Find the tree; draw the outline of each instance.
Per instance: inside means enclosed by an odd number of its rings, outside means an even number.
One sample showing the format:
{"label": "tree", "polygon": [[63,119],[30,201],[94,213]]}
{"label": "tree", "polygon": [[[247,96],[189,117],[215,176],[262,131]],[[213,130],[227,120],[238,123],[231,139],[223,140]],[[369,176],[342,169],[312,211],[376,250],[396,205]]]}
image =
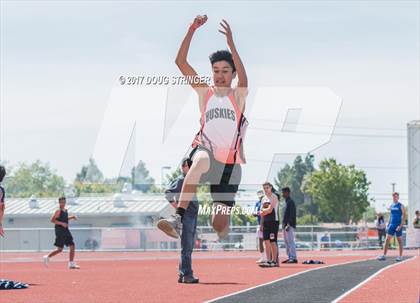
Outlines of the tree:
{"label": "tree", "polygon": [[307,181],[307,191],[312,197],[319,208],[319,219],[324,222],[339,222],[347,224],[359,221],[369,206],[368,191],[370,183],[367,179],[365,172],[362,170],[357,170],[353,165],[347,166],[337,163],[335,159],[328,159],[321,162],[318,171],[313,172]]}
{"label": "tree", "polygon": [[311,174],[306,174],[302,182],[301,189],[304,195],[304,202],[302,206],[302,208],[305,214],[300,218],[298,218],[298,223],[299,225],[312,224],[316,224],[319,220],[318,221],[319,206],[318,204],[314,202],[314,200],[309,191],[310,186]]}
{"label": "tree", "polygon": [[180,176],[181,176],[182,172],[180,168],[175,169],[173,172],[167,174],[165,179],[166,179],[168,184],[172,183],[175,180]]}
{"label": "tree", "polygon": [[48,163],[42,163],[39,159],[37,161],[31,164],[22,163],[15,169],[9,172],[9,177],[5,179],[5,186],[7,189],[8,196],[13,197],[27,198],[33,195],[37,197],[57,197],[64,194],[65,182],[64,178],[56,174],[55,170],[51,169]]}
{"label": "tree", "polygon": [[376,218],[376,211],[375,207],[369,206],[366,210],[363,215],[363,219],[367,222],[375,222]]}
{"label": "tree", "polygon": [[88,165],[82,166],[81,171],[77,174],[73,185],[76,191],[76,195],[79,196],[85,194],[107,194],[116,192],[120,192],[124,183],[122,180],[110,179],[104,180],[103,174],[97,165],[94,159],[90,157]]}
{"label": "tree", "polygon": [[103,178],[103,173],[101,172],[93,158],[89,158],[89,164],[82,167],[81,171],[76,176],[76,180],[74,181],[85,183],[99,183],[103,182],[104,176]]}
{"label": "tree", "polygon": [[76,196],[80,196],[84,194],[108,194],[112,193],[121,192],[124,183],[120,182],[110,181],[106,180],[102,183],[83,183],[79,181],[75,181],[73,185],[76,191]]}
{"label": "tree", "polygon": [[297,156],[294,161],[293,166],[287,164],[279,171],[275,180],[275,184],[277,188],[281,189],[283,187],[289,187],[291,191],[291,196],[295,202],[297,210],[297,216],[301,216],[306,213],[307,213],[307,209],[303,206],[305,201],[304,197],[304,193],[302,191],[302,184],[304,180],[305,175],[312,173],[314,171],[313,158],[311,155],[307,155],[303,161],[302,156]]}
{"label": "tree", "polygon": [[132,176],[131,178],[133,186],[133,189],[142,191],[143,192],[149,192],[154,184],[155,180],[148,174],[150,174],[146,167],[145,163],[144,162],[140,160],[137,166],[132,169]]}

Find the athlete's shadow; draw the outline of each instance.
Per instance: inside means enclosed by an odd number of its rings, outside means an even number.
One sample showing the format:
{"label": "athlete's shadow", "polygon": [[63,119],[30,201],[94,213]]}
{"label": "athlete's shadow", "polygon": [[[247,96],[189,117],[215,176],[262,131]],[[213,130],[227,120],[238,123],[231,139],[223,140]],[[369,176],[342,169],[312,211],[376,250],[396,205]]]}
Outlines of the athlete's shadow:
{"label": "athlete's shadow", "polygon": [[229,282],[199,282],[199,284],[208,285],[245,285],[245,283]]}

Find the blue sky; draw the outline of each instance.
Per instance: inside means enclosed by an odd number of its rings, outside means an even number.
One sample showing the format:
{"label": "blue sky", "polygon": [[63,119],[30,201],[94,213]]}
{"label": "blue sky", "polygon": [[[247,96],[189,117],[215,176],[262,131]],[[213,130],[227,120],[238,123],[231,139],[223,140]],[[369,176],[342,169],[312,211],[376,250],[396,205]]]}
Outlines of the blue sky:
{"label": "blue sky", "polygon": [[[196,14],[207,14],[210,20],[194,37],[189,58],[200,74],[209,75],[208,54],[214,50],[227,48],[224,38],[217,30],[219,21],[224,18],[230,22],[238,49],[247,68],[251,88],[260,86],[327,87],[342,99],[342,107],[338,117],[336,133],[347,134],[332,137],[330,143],[315,151],[316,158],[334,157],[343,162],[365,168],[372,183],[372,191],[381,207],[384,193],[389,192],[393,181],[402,193],[407,193],[407,156],[405,124],[409,121],[420,118],[419,89],[419,3],[415,1],[261,1],[165,2],[127,1],[17,1],[1,1],[1,143],[0,150],[1,158],[13,163],[38,159],[48,162],[69,181],[94,152],[97,139],[120,75],[143,75],[152,74],[177,75],[174,58],[187,26]],[[147,164],[155,178],[159,181],[161,162]],[[140,118],[143,109],[150,108],[153,101],[142,99],[138,104]],[[165,165],[175,166],[179,159],[180,153],[173,153]],[[158,127],[153,127],[146,133],[153,137],[162,136]],[[194,105],[190,105],[185,115],[197,116]],[[268,133],[260,138],[263,142],[271,140],[274,134]],[[267,107],[277,106],[277,100],[265,100]],[[186,129],[191,138],[196,131],[195,126]],[[249,171],[249,175],[260,175],[257,171]],[[325,109],[319,106],[320,117]],[[280,148],[275,153],[285,152]]]}

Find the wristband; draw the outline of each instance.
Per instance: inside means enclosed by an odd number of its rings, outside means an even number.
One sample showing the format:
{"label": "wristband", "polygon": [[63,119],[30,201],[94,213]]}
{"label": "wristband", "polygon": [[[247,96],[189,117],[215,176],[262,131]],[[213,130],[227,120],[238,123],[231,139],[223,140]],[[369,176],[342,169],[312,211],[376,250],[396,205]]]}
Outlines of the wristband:
{"label": "wristband", "polygon": [[189,27],[189,29],[195,31],[198,27],[195,23],[191,23]]}

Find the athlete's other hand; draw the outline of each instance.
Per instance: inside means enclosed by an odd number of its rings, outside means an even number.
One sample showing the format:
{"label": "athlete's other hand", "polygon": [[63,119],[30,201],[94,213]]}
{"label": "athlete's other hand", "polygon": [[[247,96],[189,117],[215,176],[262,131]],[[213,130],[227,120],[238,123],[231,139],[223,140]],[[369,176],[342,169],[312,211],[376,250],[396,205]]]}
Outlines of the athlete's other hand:
{"label": "athlete's other hand", "polygon": [[191,28],[195,30],[206,23],[207,19],[207,15],[197,15],[194,20],[192,24],[191,23]]}
{"label": "athlete's other hand", "polygon": [[401,225],[397,227],[396,230],[396,231],[400,231],[402,227]]}
{"label": "athlete's other hand", "polygon": [[63,222],[61,224],[64,228],[68,228],[68,224]]}
{"label": "athlete's other hand", "polygon": [[2,226],[0,226],[0,236],[3,237],[4,237],[4,230]]}
{"label": "athlete's other hand", "polygon": [[219,29],[219,32],[226,36],[227,41],[228,45],[232,45],[233,43],[233,37],[232,32],[230,26],[227,21],[223,19],[222,22],[220,22],[221,27],[224,29],[222,30]]}

